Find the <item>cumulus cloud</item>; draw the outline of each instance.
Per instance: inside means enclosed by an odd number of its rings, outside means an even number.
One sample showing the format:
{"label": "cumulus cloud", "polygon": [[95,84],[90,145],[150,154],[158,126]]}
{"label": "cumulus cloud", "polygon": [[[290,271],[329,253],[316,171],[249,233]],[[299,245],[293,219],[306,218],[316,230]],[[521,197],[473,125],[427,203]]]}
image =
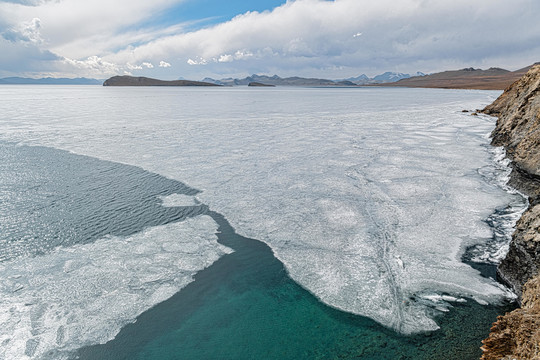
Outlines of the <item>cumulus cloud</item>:
{"label": "cumulus cloud", "polygon": [[[95,55],[91,56],[84,60],[79,60],[64,58],[62,60],[63,63],[71,67],[81,70],[85,74],[90,74],[93,76],[109,75],[113,75],[118,73],[124,71],[123,68],[114,63],[103,60],[101,57]],[[133,70],[138,69],[138,67],[127,64],[126,66],[128,70]]]}
{"label": "cumulus cloud", "polygon": [[235,52],[234,57],[235,60],[239,60],[251,58],[255,55],[251,52],[252,51],[247,50],[239,50]]}
{"label": "cumulus cloud", "polygon": [[[137,25],[158,15],[168,8],[185,0],[155,0],[151,1],[143,0],[38,0],[34,1],[24,1],[0,2],[0,27],[2,23],[14,26],[38,17],[43,25],[42,36],[47,39],[49,50],[70,58],[83,58],[96,54],[103,56],[120,48],[124,49],[131,44],[151,41],[159,37],[178,30],[178,26],[166,27],[142,28]],[[35,6],[21,6],[20,4],[29,5]]]}
{"label": "cumulus cloud", "polygon": [[20,23],[15,26],[8,29],[1,34],[3,38],[9,41],[14,42],[28,42],[36,44],[40,44],[43,43],[43,39],[41,37],[41,20],[38,18],[34,18],[30,21]]}
{"label": "cumulus cloud", "polygon": [[[19,59],[20,67],[18,74],[40,71],[38,63],[42,61],[41,72],[54,76],[67,76],[75,71],[76,76],[106,76],[114,69],[130,71],[130,67],[143,66],[144,70],[153,68],[152,59],[141,59],[133,57],[121,61],[105,60],[107,56],[120,50],[124,51],[133,48],[132,44],[144,44],[163,36],[179,32],[183,27],[182,23],[166,27],[155,26],[150,28],[139,26],[140,22],[144,22],[155,17],[166,9],[184,0],[157,0],[150,2],[143,0],[26,0],[0,1],[0,39],[9,42],[10,46],[1,46],[0,63],[6,63],[18,54],[24,53],[35,58]],[[13,60],[13,66],[7,65],[0,69],[0,73],[8,74],[7,69],[16,68],[17,60]],[[56,59],[55,65],[51,67],[51,61],[42,54],[52,54]],[[101,66],[87,59],[97,56],[102,62]],[[33,48],[33,51],[21,51],[25,48]],[[104,74],[97,74],[98,69],[103,69]],[[21,66],[30,62],[33,66]],[[120,10],[123,16],[118,16]]]}
{"label": "cumulus cloud", "polygon": [[246,50],[241,51],[239,50],[234,53],[234,55],[229,54],[225,54],[221,55],[217,58],[212,59],[215,62],[219,62],[223,63],[230,62],[237,60],[240,60],[252,58],[256,55],[251,52]]}
{"label": "cumulus cloud", "polygon": [[129,63],[126,63],[125,68],[129,70],[142,70],[143,68],[142,66],[138,65],[133,65]]}
{"label": "cumulus cloud", "polygon": [[204,65],[208,64],[208,61],[205,59],[201,57],[199,57],[194,60],[190,58],[187,61],[188,64],[191,65]]}
{"label": "cumulus cloud", "polygon": [[164,68],[172,67],[171,66],[171,64],[167,62],[163,61],[160,61],[159,66],[159,67]]}
{"label": "cumulus cloud", "polygon": [[221,55],[217,60],[219,62],[230,62],[234,61],[234,57],[232,55],[228,54],[223,54],[225,55]]}
{"label": "cumulus cloud", "polygon": [[41,49],[36,45],[32,43],[11,42],[0,37],[0,77],[13,76],[33,76],[36,74],[55,72],[59,70],[61,66],[61,57],[47,50]]}
{"label": "cumulus cloud", "polygon": [[143,66],[149,69],[150,69],[154,68],[153,64],[148,62],[143,62],[142,65]]}

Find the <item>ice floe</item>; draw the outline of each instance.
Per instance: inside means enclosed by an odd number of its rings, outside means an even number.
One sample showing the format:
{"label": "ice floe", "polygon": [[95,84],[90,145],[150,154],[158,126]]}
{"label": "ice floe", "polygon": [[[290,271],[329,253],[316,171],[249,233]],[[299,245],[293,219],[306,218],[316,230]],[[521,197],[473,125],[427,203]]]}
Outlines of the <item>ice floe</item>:
{"label": "ice floe", "polygon": [[209,216],[198,216],[184,221],[151,228],[130,237],[108,237],[89,244],[60,247],[45,255],[18,259],[0,263],[0,342],[0,359],[63,359],[69,352],[86,345],[104,343],[114,338],[120,329],[152,306],[169,298],[189,283],[196,272],[210,265],[221,256],[232,251],[217,243],[215,232],[218,226]]}

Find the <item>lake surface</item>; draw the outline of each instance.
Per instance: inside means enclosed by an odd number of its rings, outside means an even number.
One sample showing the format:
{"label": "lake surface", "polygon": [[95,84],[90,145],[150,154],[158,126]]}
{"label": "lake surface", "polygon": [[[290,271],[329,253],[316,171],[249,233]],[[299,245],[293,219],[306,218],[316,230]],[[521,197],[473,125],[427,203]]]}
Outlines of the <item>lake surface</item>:
{"label": "lake surface", "polygon": [[0,358],[158,359],[314,359],[318,358],[383,359],[479,358],[479,346],[497,315],[508,309],[512,294],[493,279],[493,265],[503,256],[512,228],[525,200],[503,185],[508,174],[500,150],[489,147],[489,135],[495,119],[460,112],[488,105],[500,92],[410,89],[252,89],[122,88],[42,86],[1,86],[0,93],[1,214],[0,253]]}

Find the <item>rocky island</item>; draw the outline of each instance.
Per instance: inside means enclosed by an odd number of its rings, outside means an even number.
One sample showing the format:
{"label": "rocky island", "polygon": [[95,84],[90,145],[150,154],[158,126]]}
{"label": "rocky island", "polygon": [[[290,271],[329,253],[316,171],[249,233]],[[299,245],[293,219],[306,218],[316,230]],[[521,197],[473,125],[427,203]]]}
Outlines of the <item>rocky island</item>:
{"label": "rocky island", "polygon": [[115,76],[106,80],[103,84],[103,86],[220,86],[213,83],[187,80],[175,80],[171,81],[161,80],[150,78],[144,77],[122,76]]}
{"label": "rocky island", "polygon": [[248,87],[275,87],[275,85],[261,83],[259,82],[250,82],[248,85]]}
{"label": "rocky island", "polygon": [[497,125],[492,134],[492,145],[503,146],[512,162],[512,172],[509,184],[529,197],[529,206],[517,223],[507,256],[498,267],[498,277],[515,290],[521,308],[499,317],[492,327],[490,337],[483,341],[483,360],[514,359],[540,359],[540,187],[540,65],[535,65],[524,76],[507,88],[496,101],[482,110],[484,113],[498,117]]}

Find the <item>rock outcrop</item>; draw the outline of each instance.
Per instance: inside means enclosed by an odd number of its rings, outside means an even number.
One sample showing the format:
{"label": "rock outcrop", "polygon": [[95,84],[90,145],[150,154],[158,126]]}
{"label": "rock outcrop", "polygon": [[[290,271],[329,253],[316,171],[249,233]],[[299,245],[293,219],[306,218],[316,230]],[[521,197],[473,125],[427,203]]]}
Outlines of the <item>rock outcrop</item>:
{"label": "rock outcrop", "polygon": [[492,144],[496,146],[504,146],[513,166],[510,184],[529,196],[529,206],[517,223],[508,254],[498,267],[498,274],[501,280],[511,286],[518,295],[522,307],[499,318],[492,328],[490,336],[484,342],[482,359],[488,360],[501,359],[540,359],[540,64],[533,67],[520,79],[507,88],[503,94],[492,104],[482,111],[487,114],[498,116],[497,125],[492,134]]}
{"label": "rock outcrop", "polygon": [[483,341],[484,345],[482,348],[484,352],[482,360],[497,360],[501,359],[510,360],[540,359],[540,277],[537,276],[527,282],[524,288],[522,302],[522,308],[518,309],[498,318],[491,329],[491,333],[488,339]]}
{"label": "rock outcrop", "polygon": [[484,109],[484,113],[498,116],[497,125],[492,134],[492,144],[496,146],[504,146],[508,156],[512,161],[513,172],[509,184],[530,196],[530,206],[519,221],[510,246],[510,250],[506,258],[499,267],[498,272],[501,279],[513,287],[517,294],[521,296],[521,288],[540,268],[540,237],[538,219],[540,211],[539,199],[540,195],[540,66],[535,66],[519,80],[510,86],[495,102]]}
{"label": "rock outcrop", "polygon": [[536,65],[518,81],[513,84],[494,102],[482,111],[499,117],[496,128],[492,134],[492,144],[496,146],[505,146],[508,155],[518,167],[526,173],[540,178],[540,143],[540,65]]}
{"label": "rock outcrop", "polygon": [[525,283],[539,273],[540,265],[540,199],[536,198],[517,223],[508,254],[498,267],[498,274],[502,281],[506,283],[512,287],[521,300],[522,294],[522,288]]}

